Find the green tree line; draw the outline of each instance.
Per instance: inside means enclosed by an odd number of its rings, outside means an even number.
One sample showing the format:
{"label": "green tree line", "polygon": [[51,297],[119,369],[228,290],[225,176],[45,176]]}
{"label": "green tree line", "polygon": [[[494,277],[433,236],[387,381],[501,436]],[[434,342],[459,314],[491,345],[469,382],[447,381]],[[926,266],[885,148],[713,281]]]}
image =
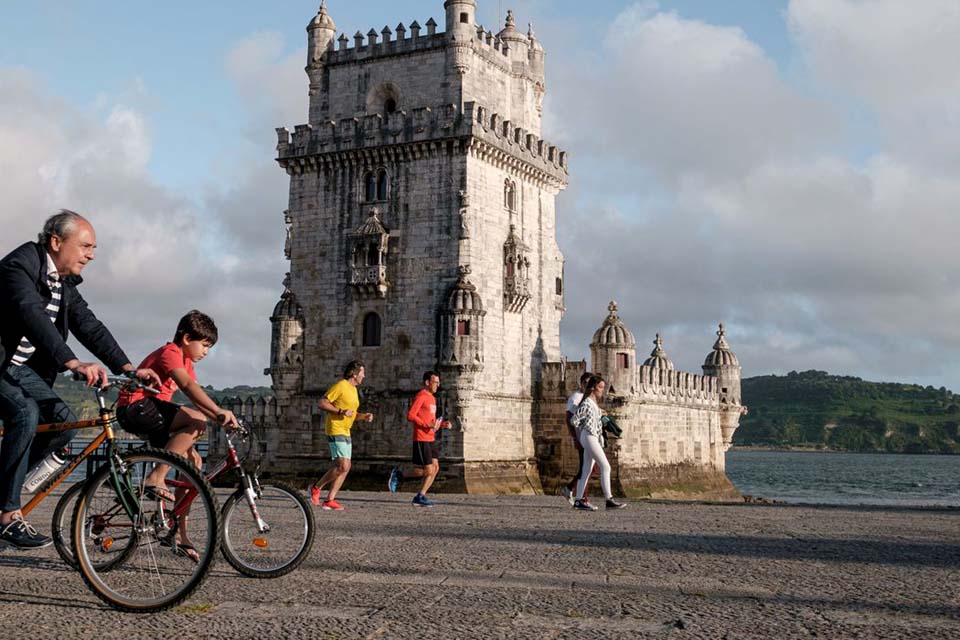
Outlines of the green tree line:
{"label": "green tree line", "polygon": [[734,445],[797,446],[861,452],[924,453],[960,454],[960,397],[945,388],[910,384],[868,382],[856,377],[831,375],[822,371],[792,372],[784,376],[769,375],[747,378],[742,381],[742,399],[749,408],[734,436]]}

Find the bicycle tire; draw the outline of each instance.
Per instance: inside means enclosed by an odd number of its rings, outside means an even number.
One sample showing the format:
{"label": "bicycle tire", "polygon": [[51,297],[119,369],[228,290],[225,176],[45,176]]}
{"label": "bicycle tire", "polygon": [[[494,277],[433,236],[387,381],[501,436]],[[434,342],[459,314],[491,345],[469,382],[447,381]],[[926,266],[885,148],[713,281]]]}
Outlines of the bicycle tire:
{"label": "bicycle tire", "polygon": [[[84,487],[85,481],[79,481],[70,487],[61,497],[54,510],[51,529],[51,535],[56,550],[61,559],[69,566],[74,569],[80,568],[72,551],[71,534],[72,530],[71,526],[75,507],[75,501]],[[121,548],[109,558],[103,562],[97,563],[97,570],[106,571],[124,561],[133,550],[134,544],[134,539],[131,535],[127,540],[127,544]]]}
{"label": "bicycle tire", "polygon": [[261,579],[277,578],[293,571],[307,558],[313,546],[316,530],[313,512],[303,495],[291,485],[279,482],[260,485],[261,495],[255,500],[261,518],[272,527],[268,533],[261,533],[247,505],[245,489],[241,488],[234,492],[225,502],[221,512],[222,543],[221,552],[232,567],[245,576]]}
{"label": "bicycle tire", "polygon": [[[72,523],[72,548],[83,581],[103,601],[116,610],[137,613],[151,613],[165,610],[180,604],[200,587],[208,575],[220,544],[219,511],[215,495],[206,478],[183,457],[163,450],[144,448],[121,454],[121,465],[108,464],[100,468],[87,482],[77,500]],[[167,508],[168,503],[145,489],[147,477],[157,464],[167,466],[166,483],[172,483],[171,472],[176,474],[176,482],[196,492],[191,502],[190,536],[200,558],[194,562],[175,541],[179,522]],[[98,567],[105,541],[115,532],[128,532],[133,539],[132,550],[121,565],[114,563],[108,570]],[[119,493],[111,478],[115,470],[122,485]],[[130,511],[116,506],[130,503]]]}
{"label": "bicycle tire", "polygon": [[54,542],[54,546],[58,554],[63,561],[74,569],[79,568],[71,547],[70,536],[72,518],[75,506],[74,501],[82,489],[85,482],[79,481],[71,486],[61,497],[57,503],[53,514],[51,528],[51,536]]}

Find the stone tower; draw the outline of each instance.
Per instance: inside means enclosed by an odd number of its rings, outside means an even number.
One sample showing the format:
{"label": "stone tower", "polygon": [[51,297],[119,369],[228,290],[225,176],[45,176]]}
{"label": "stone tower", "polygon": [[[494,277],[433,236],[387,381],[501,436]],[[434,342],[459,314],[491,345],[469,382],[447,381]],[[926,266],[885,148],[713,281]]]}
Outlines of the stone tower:
{"label": "stone tower", "polygon": [[555,198],[567,183],[567,154],[540,138],[545,53],[532,31],[519,33],[512,10],[498,34],[477,25],[475,0],[445,1],[446,30],[440,33],[432,17],[422,26],[416,22],[340,36],[324,2],[308,26],[309,123],[278,131],[278,162],[290,176],[287,247],[291,271],[282,302],[273,316],[275,352],[270,367],[282,417],[268,438],[267,456],[276,470],[307,473],[327,463],[322,416],[316,407],[319,396],[337,379],[345,363],[358,357],[368,365],[362,403],[378,416],[372,425],[358,425],[354,437],[354,471],[378,474],[409,455],[410,432],[404,413],[427,368],[440,370],[443,385],[438,404],[458,428],[443,435],[445,485],[470,491],[522,491],[539,489],[532,432],[536,389],[543,361],[560,359],[559,325],[563,312],[563,257],[556,243]]}

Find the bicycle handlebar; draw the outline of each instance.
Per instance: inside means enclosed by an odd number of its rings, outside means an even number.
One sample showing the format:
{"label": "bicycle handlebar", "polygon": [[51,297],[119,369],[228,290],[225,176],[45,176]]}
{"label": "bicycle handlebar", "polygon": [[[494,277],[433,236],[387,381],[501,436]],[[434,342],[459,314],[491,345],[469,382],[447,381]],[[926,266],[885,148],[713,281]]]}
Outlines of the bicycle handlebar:
{"label": "bicycle handlebar", "polygon": [[[161,392],[159,390],[145,384],[138,379],[131,374],[117,375],[106,375],[107,382],[103,386],[98,380],[93,386],[97,389],[103,391],[113,385],[124,386],[135,389],[141,389],[156,394]],[[86,381],[85,376],[77,373],[73,373],[71,378],[75,381]]]}

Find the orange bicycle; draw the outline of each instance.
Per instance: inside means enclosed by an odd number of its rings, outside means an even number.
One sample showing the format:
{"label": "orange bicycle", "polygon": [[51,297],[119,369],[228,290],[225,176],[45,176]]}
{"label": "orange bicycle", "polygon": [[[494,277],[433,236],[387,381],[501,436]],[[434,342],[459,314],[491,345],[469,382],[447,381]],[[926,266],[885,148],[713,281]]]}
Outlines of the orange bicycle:
{"label": "orange bicycle", "polygon": [[[36,493],[22,509],[25,517],[103,444],[106,451],[106,462],[83,483],[79,483],[64,494],[54,514],[53,537],[61,557],[79,570],[87,586],[105,602],[116,609],[132,612],[155,612],[175,606],[192,594],[204,581],[220,545],[220,529],[215,495],[205,477],[185,459],[169,452],[145,447],[122,452],[115,436],[116,418],[106,396],[108,387],[147,388],[137,380],[122,376],[109,376],[107,385],[94,387],[99,413],[97,419],[38,425],[37,433],[49,433],[97,427],[101,431],[86,447]],[[151,490],[145,481],[156,466],[167,466],[167,481],[191,492],[190,533],[192,546],[196,549],[198,560],[187,555],[181,547],[181,521],[174,513],[173,506]],[[65,527],[67,505],[76,500],[69,529]]]}

